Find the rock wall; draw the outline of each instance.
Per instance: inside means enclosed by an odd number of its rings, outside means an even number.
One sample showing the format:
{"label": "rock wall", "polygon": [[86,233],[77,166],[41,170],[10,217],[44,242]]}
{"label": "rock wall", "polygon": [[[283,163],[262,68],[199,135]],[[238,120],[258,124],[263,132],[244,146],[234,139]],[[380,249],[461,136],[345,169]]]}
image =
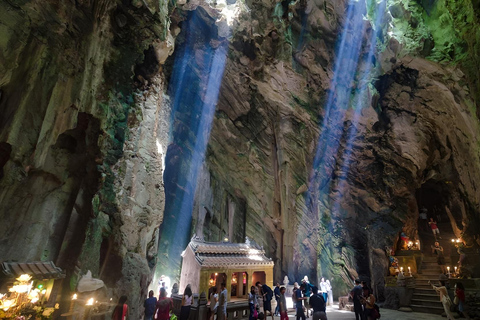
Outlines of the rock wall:
{"label": "rock wall", "polygon": [[23,1],[0,1],[0,138],[1,144],[0,217],[1,221],[0,252],[2,260],[31,261],[42,260],[53,261],[67,273],[59,297],[61,308],[65,308],[80,276],[91,270],[94,276],[104,280],[114,301],[122,293],[128,294],[131,316],[136,319],[143,311],[140,307],[147,290],[156,260],[158,234],[157,229],[163,217],[164,198],[163,181],[164,159],[169,139],[169,106],[160,66],[172,50],[168,30],[168,4],[151,1]]}

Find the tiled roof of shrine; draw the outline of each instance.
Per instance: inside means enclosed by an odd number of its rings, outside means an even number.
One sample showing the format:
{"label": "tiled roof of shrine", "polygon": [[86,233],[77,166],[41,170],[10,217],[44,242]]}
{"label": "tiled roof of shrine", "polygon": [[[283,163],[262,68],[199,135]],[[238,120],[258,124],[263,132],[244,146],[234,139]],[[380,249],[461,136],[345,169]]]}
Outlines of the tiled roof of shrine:
{"label": "tiled roof of shrine", "polygon": [[203,267],[243,267],[260,265],[263,266],[273,266],[274,264],[272,260],[266,257],[264,249],[252,241],[247,238],[245,243],[215,242],[206,242],[197,238],[192,238],[189,246],[193,252],[198,263]]}

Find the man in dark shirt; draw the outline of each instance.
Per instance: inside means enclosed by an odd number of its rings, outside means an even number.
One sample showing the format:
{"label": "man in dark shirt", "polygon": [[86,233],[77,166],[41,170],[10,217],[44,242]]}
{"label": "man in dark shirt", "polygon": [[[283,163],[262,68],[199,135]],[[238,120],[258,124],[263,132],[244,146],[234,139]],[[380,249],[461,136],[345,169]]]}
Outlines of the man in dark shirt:
{"label": "man in dark shirt", "polygon": [[323,295],[319,295],[318,292],[318,288],[314,286],[310,289],[312,290],[312,294],[309,300],[310,307],[313,309],[313,320],[327,320],[326,311],[325,313],[326,307],[326,303],[323,297]]}
{"label": "man in dark shirt", "polygon": [[280,314],[280,308],[279,304],[280,296],[280,284],[278,283],[276,283],[276,285],[274,289],[274,293],[275,299],[277,304],[275,310],[275,316],[279,316]]}
{"label": "man in dark shirt", "polygon": [[365,320],[362,304],[362,300],[363,290],[360,280],[356,279],[355,281],[355,285],[350,294],[353,300],[356,320]]}
{"label": "man in dark shirt", "polygon": [[299,287],[298,285],[299,284],[295,282],[294,285],[295,292],[294,293],[296,297],[296,303],[295,301],[296,311],[296,320],[298,320],[301,318],[302,320],[306,320],[306,318],[305,314],[303,310],[303,300],[306,300],[306,298],[302,296],[302,290],[304,289],[303,285]]}
{"label": "man in dark shirt", "polygon": [[153,290],[150,290],[149,293],[149,298],[146,299],[144,303],[145,313],[145,320],[152,320],[154,315],[156,303],[157,303],[157,298],[153,296],[154,294]]}

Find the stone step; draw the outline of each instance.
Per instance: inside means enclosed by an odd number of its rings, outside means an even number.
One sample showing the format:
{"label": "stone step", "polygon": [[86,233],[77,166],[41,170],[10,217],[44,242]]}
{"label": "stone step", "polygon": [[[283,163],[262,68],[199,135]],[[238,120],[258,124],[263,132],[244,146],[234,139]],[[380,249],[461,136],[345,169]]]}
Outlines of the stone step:
{"label": "stone step", "polygon": [[420,305],[430,307],[443,307],[442,303],[440,302],[438,297],[437,296],[437,300],[429,300],[412,298],[411,303],[413,305]]}
{"label": "stone step", "polygon": [[438,295],[434,289],[430,286],[430,287],[426,288],[428,287],[422,288],[424,287],[415,287],[414,292],[414,294],[421,294],[436,295],[438,298]]}
{"label": "stone step", "polygon": [[410,306],[414,312],[427,313],[432,314],[436,314],[441,315],[444,311],[443,305],[441,306],[433,306],[415,305],[413,304]]}
{"label": "stone step", "polygon": [[438,302],[439,300],[439,295],[435,293],[417,293],[415,289],[412,300],[426,300]]}

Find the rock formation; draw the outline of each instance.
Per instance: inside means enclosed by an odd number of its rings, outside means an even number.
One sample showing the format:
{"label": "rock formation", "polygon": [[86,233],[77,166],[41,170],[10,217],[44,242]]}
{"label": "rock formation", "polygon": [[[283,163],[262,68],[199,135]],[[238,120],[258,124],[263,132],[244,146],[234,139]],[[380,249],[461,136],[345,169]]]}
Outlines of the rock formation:
{"label": "rock formation", "polygon": [[[180,252],[194,233],[210,241],[255,239],[275,261],[275,279],[333,278],[334,295],[344,294],[354,276],[369,277],[381,293],[387,263],[383,248],[394,244],[403,226],[414,237],[419,204],[435,203],[448,214],[453,230],[472,245],[478,240],[480,142],[478,102],[480,98],[480,56],[478,3],[470,0],[447,2],[388,0],[379,20],[372,3],[326,0],[262,1],[112,1],[2,0],[0,6],[0,253],[4,260],[52,260],[68,273],[62,289],[65,298],[88,269],[117,296],[128,292],[132,318],[142,313],[141,303],[156,270],[174,276],[179,274]],[[338,38],[344,32],[348,43],[361,36],[358,54],[338,62]],[[334,83],[336,63],[347,64],[356,59],[358,64],[352,81],[341,79]],[[363,92],[360,109],[340,103],[359,96]],[[354,9],[363,18],[355,23],[344,14]],[[329,98],[335,103],[331,113],[324,108]],[[372,39],[376,39],[374,56],[368,54]],[[375,69],[366,77],[358,76],[371,66]],[[180,72],[188,76],[178,84]],[[214,122],[205,121],[206,110]]]}

